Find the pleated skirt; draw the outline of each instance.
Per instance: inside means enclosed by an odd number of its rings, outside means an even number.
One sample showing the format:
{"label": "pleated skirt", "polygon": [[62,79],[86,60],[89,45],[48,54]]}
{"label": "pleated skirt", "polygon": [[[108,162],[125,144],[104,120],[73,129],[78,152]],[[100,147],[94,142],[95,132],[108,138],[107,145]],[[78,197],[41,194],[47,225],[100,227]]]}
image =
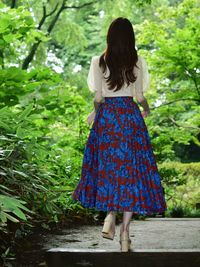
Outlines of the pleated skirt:
{"label": "pleated skirt", "polygon": [[117,97],[105,97],[105,100],[99,106],[86,143],[83,156],[81,176],[78,183],[71,196],[73,200],[78,201],[83,207],[90,208],[94,208],[100,211],[131,211],[136,214],[147,215],[158,213],[163,213],[167,208],[163,188],[157,166],[151,142],[147,128],[138,105],[131,96],[119,96]]}

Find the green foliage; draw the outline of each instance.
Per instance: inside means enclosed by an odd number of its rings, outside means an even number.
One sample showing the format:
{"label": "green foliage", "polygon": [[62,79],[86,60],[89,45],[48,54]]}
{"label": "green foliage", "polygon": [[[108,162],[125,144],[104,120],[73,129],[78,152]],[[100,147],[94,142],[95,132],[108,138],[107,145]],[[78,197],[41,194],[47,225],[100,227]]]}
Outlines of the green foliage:
{"label": "green foliage", "polygon": [[61,80],[58,74],[51,70],[47,68],[42,68],[38,67],[37,70],[35,69],[28,72],[15,67],[10,67],[0,71],[0,87],[1,85],[0,98],[1,98],[0,107],[9,106],[14,106],[19,104],[20,100],[22,101],[23,96],[23,101],[27,101],[25,97],[28,97],[28,101],[34,100],[35,95],[39,94],[40,92],[44,92],[49,90],[49,86],[55,85],[55,84],[60,82]]}
{"label": "green foliage", "polygon": [[[7,222],[7,220],[11,220],[13,222],[19,222],[19,219],[24,220],[26,221],[26,217],[23,211],[21,210],[30,211],[22,204],[26,204],[25,203],[24,201],[21,201],[12,197],[7,196],[3,195],[0,195],[0,230],[2,226],[6,226]],[[11,213],[15,215],[15,216],[9,214]]]}
{"label": "green foliage", "polygon": [[20,6],[20,7],[16,9],[12,9],[0,3],[0,15],[1,19],[0,28],[0,67],[4,68],[11,65],[19,65],[22,57],[23,59],[25,53],[26,55],[27,45],[30,43],[34,42],[39,39],[45,43],[49,38],[46,37],[45,33],[41,32],[42,31],[36,29],[34,19],[31,14],[24,6]]}
{"label": "green foliage", "polygon": [[200,210],[198,209],[185,206],[185,205],[180,204],[176,206],[173,206],[169,207],[168,211],[166,215],[171,217],[180,218],[184,217],[193,218],[199,218],[200,216]]}
{"label": "green foliage", "polygon": [[[54,208],[53,201],[49,202],[49,199],[58,199],[60,190],[64,192],[71,187],[61,180],[63,187],[59,187],[59,175],[66,176],[65,170],[68,174],[70,166],[63,167],[69,155],[79,156],[84,147],[81,138],[85,139],[83,135],[86,130],[86,124],[84,129],[82,125],[81,105],[85,105],[81,98],[77,96],[63,98],[63,96],[69,94],[67,90],[58,96],[59,89],[55,88],[48,92],[43,92],[43,96],[38,93],[35,97],[35,103],[30,103],[23,111],[19,105],[17,111],[5,106],[0,111],[1,122],[0,124],[1,132],[0,143],[2,148],[1,159],[2,178],[5,185],[15,189],[15,194],[21,196],[25,196],[27,202],[31,205],[32,209],[45,209],[47,213],[51,213]],[[31,200],[35,199],[34,204]],[[64,111],[67,106],[67,112]],[[79,137],[79,143],[76,142]],[[66,151],[63,149],[66,145]],[[60,171],[63,169],[64,173]],[[48,205],[52,206],[51,209]]]}
{"label": "green foliage", "polygon": [[195,205],[199,202],[200,196],[200,189],[199,185],[200,177],[200,163],[191,163],[169,162],[165,162],[159,165],[159,172],[162,178],[163,183],[165,190],[167,202],[169,207],[175,207],[180,206],[195,209]]}
{"label": "green foliage", "polygon": [[[177,148],[187,146],[194,144],[199,147],[200,146],[199,137],[199,129],[200,114],[199,110],[200,96],[200,90],[199,86],[200,82],[199,61],[200,49],[199,51],[200,27],[200,22],[198,18],[200,13],[200,9],[199,2],[195,0],[186,0],[174,6],[166,5],[157,8],[154,12],[154,17],[149,20],[145,20],[142,24],[137,26],[139,43],[141,48],[141,53],[144,54],[148,61],[151,75],[151,91],[147,93],[150,101],[152,112],[151,116],[147,120],[147,124],[149,125],[153,144],[155,148],[158,160],[165,161],[167,157],[171,160],[178,160],[179,156],[176,152]],[[197,154],[197,160],[199,159]]]}

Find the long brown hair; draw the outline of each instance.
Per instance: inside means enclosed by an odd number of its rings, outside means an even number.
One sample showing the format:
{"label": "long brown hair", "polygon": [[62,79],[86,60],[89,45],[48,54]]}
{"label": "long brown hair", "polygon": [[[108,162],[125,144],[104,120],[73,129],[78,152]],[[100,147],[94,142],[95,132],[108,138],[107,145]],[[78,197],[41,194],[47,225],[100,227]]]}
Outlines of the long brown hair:
{"label": "long brown hair", "polygon": [[116,18],[118,19],[113,20],[109,27],[107,35],[107,48],[100,57],[99,66],[103,68],[103,73],[107,72],[106,71],[106,65],[109,67],[110,75],[106,78],[108,86],[108,89],[113,90],[116,86],[115,92],[121,89],[125,82],[126,82],[128,86],[131,82],[135,82],[136,78],[133,70],[136,65],[138,58],[137,52],[135,48],[135,36],[133,28],[131,23],[128,19],[121,17]]}

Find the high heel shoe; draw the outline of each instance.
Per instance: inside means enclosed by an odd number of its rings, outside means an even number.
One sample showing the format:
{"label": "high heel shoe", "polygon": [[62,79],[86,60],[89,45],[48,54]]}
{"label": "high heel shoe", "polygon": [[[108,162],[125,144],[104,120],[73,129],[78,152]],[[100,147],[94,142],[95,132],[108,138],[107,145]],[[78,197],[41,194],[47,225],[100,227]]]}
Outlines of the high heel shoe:
{"label": "high heel shoe", "polygon": [[[115,226],[115,215],[109,214],[108,214],[104,220],[104,223],[102,231],[102,236],[105,238],[113,240],[114,238],[115,232],[116,231],[112,229],[113,224]],[[115,229],[115,227],[113,228]]]}
{"label": "high heel shoe", "polygon": [[122,252],[126,252],[130,251],[131,242],[131,238],[130,240],[129,235],[127,231],[123,231],[120,235],[120,240],[119,242],[121,246],[121,250]]}

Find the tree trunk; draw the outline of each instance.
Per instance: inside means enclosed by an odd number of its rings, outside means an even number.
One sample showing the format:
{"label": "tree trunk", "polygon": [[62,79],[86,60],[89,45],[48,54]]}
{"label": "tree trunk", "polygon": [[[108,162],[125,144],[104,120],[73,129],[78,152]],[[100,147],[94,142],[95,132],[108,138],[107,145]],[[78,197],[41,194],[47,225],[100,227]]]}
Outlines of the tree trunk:
{"label": "tree trunk", "polygon": [[12,0],[11,3],[11,8],[16,8],[17,0]]}
{"label": "tree trunk", "polygon": [[33,46],[32,46],[28,55],[25,59],[22,66],[22,69],[27,69],[30,63],[33,59],[38,47],[41,42],[41,41],[36,42],[38,43],[33,44]]}

